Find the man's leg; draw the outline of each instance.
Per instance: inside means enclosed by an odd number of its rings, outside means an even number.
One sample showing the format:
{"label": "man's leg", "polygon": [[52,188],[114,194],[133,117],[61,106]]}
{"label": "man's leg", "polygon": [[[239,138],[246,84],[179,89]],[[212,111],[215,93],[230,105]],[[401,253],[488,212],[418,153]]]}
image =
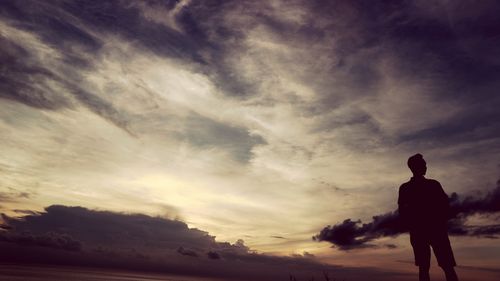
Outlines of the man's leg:
{"label": "man's leg", "polygon": [[447,281],[458,281],[458,277],[455,271],[454,267],[456,263],[451,246],[446,230],[443,230],[437,233],[436,233],[431,242],[433,250],[439,265],[443,270],[445,274]]}
{"label": "man's leg", "polygon": [[425,265],[423,266],[419,266],[419,281],[430,281],[430,276],[429,272],[430,266]]}
{"label": "man's leg", "polygon": [[453,266],[448,266],[450,267],[444,267],[442,268],[445,274],[446,278],[447,281],[458,281],[458,277],[455,271]]}
{"label": "man's leg", "polygon": [[413,248],[415,260],[415,265],[419,266],[419,281],[430,281],[429,271],[430,267],[430,261],[431,257],[430,246],[425,235],[413,232],[410,232],[410,238],[411,244]]}

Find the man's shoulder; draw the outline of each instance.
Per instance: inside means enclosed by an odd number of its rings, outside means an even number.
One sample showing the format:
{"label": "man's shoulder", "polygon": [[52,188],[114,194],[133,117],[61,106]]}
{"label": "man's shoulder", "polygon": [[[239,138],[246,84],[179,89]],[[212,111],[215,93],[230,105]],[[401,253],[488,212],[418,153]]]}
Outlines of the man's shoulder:
{"label": "man's shoulder", "polygon": [[417,186],[421,186],[423,184],[429,186],[438,186],[440,187],[441,185],[438,180],[425,178],[425,181],[420,183],[410,180],[400,185],[399,190],[404,192],[406,190],[414,188]]}
{"label": "man's shoulder", "polygon": [[426,180],[428,184],[437,186],[441,186],[440,182],[434,179],[426,179]]}
{"label": "man's shoulder", "polygon": [[411,181],[408,181],[400,185],[399,190],[400,192],[408,189],[411,184]]}

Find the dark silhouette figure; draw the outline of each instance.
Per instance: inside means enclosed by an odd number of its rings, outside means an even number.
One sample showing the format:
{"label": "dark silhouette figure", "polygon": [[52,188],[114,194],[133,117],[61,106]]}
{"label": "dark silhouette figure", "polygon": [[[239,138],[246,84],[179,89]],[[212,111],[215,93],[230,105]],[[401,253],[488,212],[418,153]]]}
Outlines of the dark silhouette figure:
{"label": "dark silhouette figure", "polygon": [[432,247],[439,265],[443,270],[446,276],[446,281],[459,281],[454,268],[456,264],[448,236],[447,229],[447,221],[449,218],[449,199],[438,181],[431,179],[426,179],[424,176],[427,170],[426,163],[421,154],[412,155],[408,160],[408,165],[414,176],[407,182],[401,185],[399,190],[398,209],[400,217],[404,225],[409,229],[411,244],[413,248],[415,259],[415,265],[419,267],[419,281],[430,281],[429,273],[431,256],[430,247]]}

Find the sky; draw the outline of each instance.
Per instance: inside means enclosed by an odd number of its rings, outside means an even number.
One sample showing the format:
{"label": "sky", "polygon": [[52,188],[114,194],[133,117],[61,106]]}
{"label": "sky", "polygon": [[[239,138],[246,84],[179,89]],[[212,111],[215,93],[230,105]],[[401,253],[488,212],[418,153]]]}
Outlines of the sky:
{"label": "sky", "polygon": [[[390,218],[397,207],[398,187],[412,176],[405,163],[410,155],[422,153],[428,164],[427,177],[439,180],[457,212],[451,239],[461,274],[469,281],[480,274],[483,280],[498,280],[500,269],[499,223],[500,171],[500,5],[495,1],[273,1],[20,1],[2,1],[0,8],[0,208],[4,229],[0,238],[4,247],[27,247],[23,241],[40,251],[54,251],[87,265],[89,260],[102,260],[111,252],[132,264],[130,252],[151,262],[145,268],[155,269],[156,258],[182,257],[177,267],[182,274],[193,273],[194,267],[206,269],[199,274],[216,275],[213,261],[255,263],[250,268],[267,265],[294,264],[320,272],[324,266],[355,280],[367,275],[398,280],[415,271],[408,235],[397,231],[381,232],[377,222]],[[320,235],[346,227],[357,233],[346,245]],[[245,267],[234,266],[222,276],[236,278]],[[102,249],[110,242],[93,234],[101,232],[119,242]],[[86,216],[83,227],[73,224]],[[168,254],[155,253],[163,247]],[[276,269],[260,270],[271,274]]]}

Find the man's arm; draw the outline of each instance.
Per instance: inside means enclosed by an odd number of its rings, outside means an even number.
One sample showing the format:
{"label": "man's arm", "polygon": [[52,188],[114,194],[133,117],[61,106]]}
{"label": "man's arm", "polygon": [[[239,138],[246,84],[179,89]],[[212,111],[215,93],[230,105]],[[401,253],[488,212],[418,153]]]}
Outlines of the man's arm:
{"label": "man's arm", "polygon": [[449,220],[450,216],[450,211],[449,198],[447,194],[445,192],[441,185],[438,181],[435,181],[436,186],[437,190],[438,202],[440,210],[439,211],[440,217],[445,221]]}
{"label": "man's arm", "polygon": [[404,224],[406,224],[408,223],[409,205],[408,201],[406,197],[405,186],[403,185],[401,185],[399,189],[398,204],[398,212],[401,219]]}

